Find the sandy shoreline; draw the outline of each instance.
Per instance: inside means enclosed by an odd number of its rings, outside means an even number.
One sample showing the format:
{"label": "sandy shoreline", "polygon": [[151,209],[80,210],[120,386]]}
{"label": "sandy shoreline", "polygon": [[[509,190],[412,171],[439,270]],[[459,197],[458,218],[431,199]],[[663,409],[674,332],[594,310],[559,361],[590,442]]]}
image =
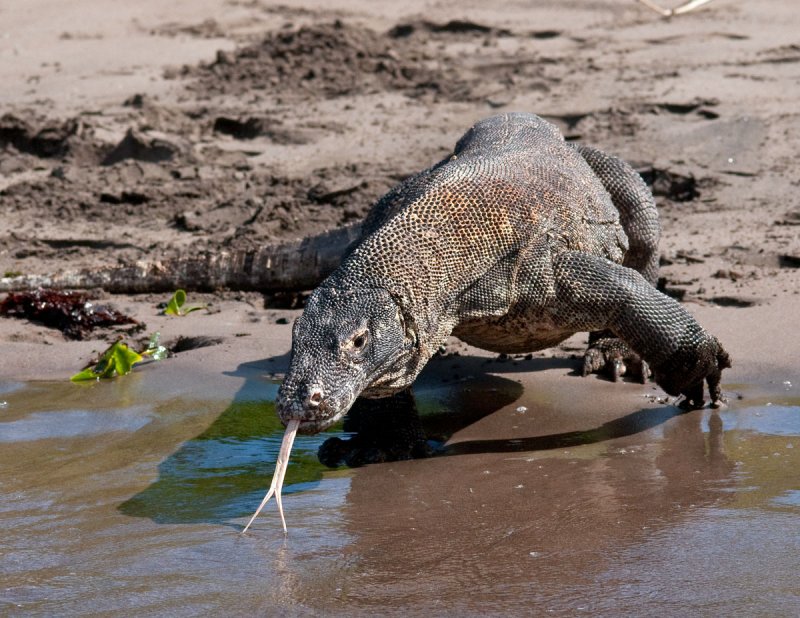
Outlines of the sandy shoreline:
{"label": "sandy shoreline", "polygon": [[[0,262],[2,272],[36,273],[167,256],[189,251],[242,247],[309,234],[357,219],[389,186],[440,157],[471,122],[497,111],[532,110],[556,122],[570,139],[581,139],[630,159],[653,181],[663,220],[663,274],[666,283],[731,350],[735,363],[725,381],[742,382],[745,375],[769,376],[761,367],[797,367],[797,331],[784,325],[798,310],[798,172],[793,163],[800,136],[797,111],[799,53],[788,1],[757,10],[746,2],[719,3],[680,19],[663,21],[635,4],[609,3],[582,9],[543,5],[526,11],[509,3],[502,12],[467,9],[456,24],[450,4],[428,11],[422,2],[388,8],[348,2],[290,7],[208,1],[165,8],[152,3],[105,17],[103,3],[86,1],[57,9],[42,1],[44,20],[31,23],[24,11],[4,8],[5,35],[1,40],[3,129]],[[230,294],[218,299],[219,314],[170,320],[158,316],[155,298],[115,297],[111,302],[169,338],[204,335],[224,342],[182,354],[223,371],[234,358],[281,356],[288,348],[292,312],[265,307],[254,294],[238,301]],[[101,341],[67,342],[56,331],[3,317],[0,332],[5,359],[0,374],[6,380],[65,378],[106,344]],[[329,52],[321,54],[301,38],[304,31],[312,42],[330,36]],[[138,151],[116,156],[127,134],[136,136]],[[280,52],[288,58],[283,65],[271,60]],[[253,57],[264,70],[247,67]]]}

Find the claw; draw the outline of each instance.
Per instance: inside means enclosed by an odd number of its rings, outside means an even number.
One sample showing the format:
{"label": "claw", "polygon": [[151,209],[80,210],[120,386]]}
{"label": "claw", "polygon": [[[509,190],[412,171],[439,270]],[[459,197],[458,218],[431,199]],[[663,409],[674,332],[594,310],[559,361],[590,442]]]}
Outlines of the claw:
{"label": "claw", "polygon": [[639,376],[644,384],[650,376],[650,370],[646,363],[625,343],[615,337],[603,337],[590,342],[590,348],[585,352],[582,374],[585,377],[594,372],[601,372],[614,382],[619,382],[623,376]]}
{"label": "claw", "polygon": [[588,349],[584,356],[584,363],[582,372],[582,376],[585,377],[598,370],[604,366],[605,362],[602,353],[595,349]]}
{"label": "claw", "polygon": [[684,401],[680,404],[683,409],[690,410],[699,409],[704,406],[703,391],[703,382],[702,380],[687,388],[683,393],[685,397]]}
{"label": "claw", "polygon": [[642,384],[646,384],[652,376],[652,371],[651,371],[648,363],[642,358],[640,365],[640,379]]}
{"label": "claw", "polygon": [[721,379],[722,370],[731,367],[731,361],[730,357],[724,349],[720,346],[717,354],[717,369],[709,374],[706,379],[711,400],[711,406],[715,408],[719,407],[722,400],[720,383]]}
{"label": "claw", "polygon": [[246,532],[255,519],[274,493],[275,496],[282,524],[284,533],[288,533],[283,510],[281,495],[285,475],[288,465],[289,457],[293,442],[300,424],[300,420],[290,420],[287,425],[286,429],[277,460],[270,488],[257,509],[243,530],[242,535]]}
{"label": "claw", "polygon": [[617,358],[611,362],[611,376],[613,382],[619,382],[620,378],[625,375],[626,371],[626,367],[624,363],[621,359]]}

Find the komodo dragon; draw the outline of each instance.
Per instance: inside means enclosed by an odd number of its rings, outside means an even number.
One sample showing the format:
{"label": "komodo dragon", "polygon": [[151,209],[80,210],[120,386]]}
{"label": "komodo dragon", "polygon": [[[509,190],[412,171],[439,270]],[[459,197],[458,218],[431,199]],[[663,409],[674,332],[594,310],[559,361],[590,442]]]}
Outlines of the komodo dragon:
{"label": "komodo dragon", "polygon": [[270,491],[258,511],[275,491],[281,513],[280,490],[294,433],[316,433],[332,425],[350,409],[357,397],[385,398],[407,390],[430,358],[451,334],[476,347],[500,353],[524,353],[551,347],[579,331],[607,331],[591,338],[585,364],[589,370],[621,359],[626,345],[647,362],[656,382],[671,396],[685,395],[685,407],[702,407],[705,379],[714,406],[719,401],[721,372],[731,361],[719,342],[673,299],[656,290],[659,228],[656,208],[649,190],[634,170],[623,161],[586,146],[567,144],[555,126],[532,114],[511,113],[479,121],[458,142],[452,155],[397,186],[375,204],[364,223],[361,240],[333,273],[311,295],[301,317],[295,322],[290,367],[277,395],[277,411],[287,430]]}

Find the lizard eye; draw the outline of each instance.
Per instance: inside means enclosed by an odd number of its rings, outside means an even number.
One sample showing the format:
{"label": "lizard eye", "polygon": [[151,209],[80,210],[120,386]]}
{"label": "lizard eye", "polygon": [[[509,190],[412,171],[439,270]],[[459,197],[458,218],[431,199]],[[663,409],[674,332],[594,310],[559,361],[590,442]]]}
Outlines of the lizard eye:
{"label": "lizard eye", "polygon": [[343,352],[352,358],[359,357],[366,351],[369,334],[366,329],[353,333],[349,338],[342,341],[341,346]]}
{"label": "lizard eye", "polygon": [[344,352],[351,356],[359,356],[366,350],[369,332],[365,330],[353,334],[350,338],[341,343]]}

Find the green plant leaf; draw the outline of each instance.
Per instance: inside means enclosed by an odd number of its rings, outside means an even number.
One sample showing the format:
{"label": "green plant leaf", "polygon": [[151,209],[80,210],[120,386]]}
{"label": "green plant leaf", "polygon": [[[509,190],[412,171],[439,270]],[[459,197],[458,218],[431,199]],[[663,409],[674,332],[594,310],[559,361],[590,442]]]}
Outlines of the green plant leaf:
{"label": "green plant leaf", "polygon": [[195,305],[183,308],[187,298],[186,293],[183,289],[178,289],[173,295],[169,302],[164,312],[165,315],[169,315],[184,316],[194,311],[207,308],[207,305]]}
{"label": "green plant leaf", "polygon": [[80,381],[104,379],[111,378],[117,375],[124,375],[130,372],[133,366],[137,363],[143,361],[143,356],[131,349],[124,343],[120,339],[103,352],[98,362],[92,367],[88,367],[73,376],[69,379],[76,382]]}
{"label": "green plant leaf", "polygon": [[100,378],[99,374],[95,373],[93,367],[89,367],[73,375],[70,379],[71,381],[76,382],[92,380],[96,380]]}
{"label": "green plant leaf", "polygon": [[183,315],[186,315],[192,312],[197,310],[206,309],[208,305],[193,305],[188,307],[183,310]]}
{"label": "green plant leaf", "polygon": [[184,290],[178,289],[173,295],[164,311],[165,315],[182,315],[181,308],[185,303],[186,299],[186,294]]}
{"label": "green plant leaf", "polygon": [[114,369],[118,375],[124,375],[130,372],[134,364],[142,361],[144,357],[129,348],[125,343],[117,342],[113,348],[113,353]]}

